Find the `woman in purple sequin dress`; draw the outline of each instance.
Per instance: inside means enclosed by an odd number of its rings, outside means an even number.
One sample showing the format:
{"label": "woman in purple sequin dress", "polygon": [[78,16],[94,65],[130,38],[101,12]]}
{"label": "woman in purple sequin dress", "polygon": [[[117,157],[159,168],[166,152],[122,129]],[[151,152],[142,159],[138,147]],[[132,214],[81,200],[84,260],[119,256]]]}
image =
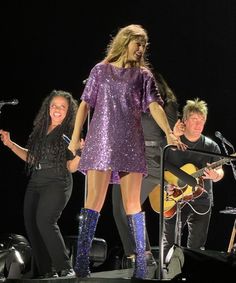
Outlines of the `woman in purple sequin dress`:
{"label": "woman in purple sequin dress", "polygon": [[142,177],[147,173],[144,150],[145,150],[143,132],[141,124],[141,113],[150,111],[151,115],[166,134],[167,142],[182,147],[178,139],[173,135],[162,107],[163,102],[158,92],[157,85],[145,59],[145,52],[148,41],[147,32],[139,25],[130,25],[120,29],[108,46],[106,59],[94,66],[90,73],[87,83],[81,98],[81,102],[77,114],[74,130],[69,148],[74,154],[79,147],[80,133],[90,108],[94,110],[81,158],[79,170],[87,174],[88,178],[88,192],[85,207],[81,210],[79,227],[78,246],[75,270],[78,277],[88,277],[90,273],[89,266],[89,252],[99,216],[105,199],[109,183],[120,183],[123,201],[129,225],[130,236],[134,238],[136,246],[136,257],[133,278],[146,278],[147,272],[145,253],[145,214],[141,212],[140,193]]}

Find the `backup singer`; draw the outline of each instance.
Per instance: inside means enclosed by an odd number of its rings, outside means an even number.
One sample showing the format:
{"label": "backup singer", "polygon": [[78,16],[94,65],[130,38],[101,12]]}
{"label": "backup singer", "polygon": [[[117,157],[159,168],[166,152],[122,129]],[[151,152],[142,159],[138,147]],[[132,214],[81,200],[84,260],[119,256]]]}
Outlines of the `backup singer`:
{"label": "backup singer", "polygon": [[60,90],[54,90],[45,98],[39,111],[34,121],[32,133],[30,134],[26,148],[20,146],[11,140],[9,132],[0,129],[1,141],[16,155],[26,162],[26,166],[30,177],[24,200],[24,219],[26,231],[32,248],[33,264],[34,268],[32,272],[31,278],[48,278],[61,276],[66,277],[74,276],[74,272],[57,222],[70,197],[72,192],[73,183],[71,172],[76,172],[81,157],[72,155],[62,137],[62,134],[71,135],[77,108],[77,103],[70,93]]}

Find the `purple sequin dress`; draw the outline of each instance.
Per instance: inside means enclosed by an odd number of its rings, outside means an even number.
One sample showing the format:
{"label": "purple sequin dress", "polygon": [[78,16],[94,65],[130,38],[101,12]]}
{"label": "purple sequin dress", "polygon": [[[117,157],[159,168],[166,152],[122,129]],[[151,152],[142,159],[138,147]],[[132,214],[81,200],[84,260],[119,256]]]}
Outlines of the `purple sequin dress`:
{"label": "purple sequin dress", "polygon": [[118,172],[138,172],[146,175],[147,171],[145,157],[145,150],[143,132],[141,124],[141,113],[148,111],[148,107],[151,102],[156,101],[162,105],[162,100],[159,94],[152,74],[146,68],[119,68],[109,64],[99,63],[92,69],[81,99],[87,102],[94,110],[88,133],[87,132],[85,143],[80,162],[79,170],[85,174],[88,169],[103,170],[112,170],[112,174],[110,183],[119,183],[119,176]]}

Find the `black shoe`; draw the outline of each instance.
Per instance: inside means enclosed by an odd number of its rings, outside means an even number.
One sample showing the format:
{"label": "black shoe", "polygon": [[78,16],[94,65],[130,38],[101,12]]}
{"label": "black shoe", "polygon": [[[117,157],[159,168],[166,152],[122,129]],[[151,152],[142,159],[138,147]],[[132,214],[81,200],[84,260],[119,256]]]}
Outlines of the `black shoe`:
{"label": "black shoe", "polygon": [[73,269],[72,268],[70,269],[65,269],[60,272],[60,277],[74,277],[75,275],[75,273]]}
{"label": "black shoe", "polygon": [[135,264],[135,256],[133,255],[129,255],[131,256],[123,256],[121,266],[122,269],[127,269],[134,268]]}
{"label": "black shoe", "polygon": [[153,265],[157,266],[156,260],[155,259],[152,253],[148,253],[147,252],[146,257],[147,266],[153,266]]}
{"label": "black shoe", "polygon": [[[127,268],[134,268],[135,262],[135,256],[133,255],[129,256],[124,256],[122,259],[122,268],[126,269]],[[152,253],[146,253],[146,258],[147,266],[157,266],[156,259],[155,261],[154,257]]]}
{"label": "black shoe", "polygon": [[54,278],[58,278],[59,276],[57,272],[53,271],[49,272],[48,272],[43,275],[37,277],[37,279],[41,279]]}
{"label": "black shoe", "polygon": [[156,276],[157,264],[155,259],[152,253],[146,253],[146,260],[147,264],[148,276],[146,276],[150,279],[154,279]]}
{"label": "black shoe", "polygon": [[[146,254],[147,272],[148,270],[147,278],[150,279],[154,279],[156,276],[157,264],[155,259],[152,253],[151,252],[147,252]],[[133,269],[135,266],[135,256],[133,255],[129,256],[124,256],[122,260],[122,269]]]}

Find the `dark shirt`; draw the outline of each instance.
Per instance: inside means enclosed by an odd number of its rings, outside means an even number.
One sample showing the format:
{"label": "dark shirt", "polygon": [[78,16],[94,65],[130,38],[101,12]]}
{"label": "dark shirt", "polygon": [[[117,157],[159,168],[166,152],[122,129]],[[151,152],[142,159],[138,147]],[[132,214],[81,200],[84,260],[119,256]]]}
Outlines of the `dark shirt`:
{"label": "dark shirt", "polygon": [[[54,129],[53,131],[52,131],[48,134],[47,135],[43,145],[41,162],[46,163],[55,163],[55,161],[57,158],[57,150],[55,150],[55,146],[54,146],[57,141],[58,138],[61,138],[62,140],[62,137],[58,137],[57,133]],[[66,150],[66,157],[65,161],[73,159],[73,155],[71,151],[67,149],[68,145],[65,141],[64,143],[64,147]]]}
{"label": "dark shirt", "polygon": [[[142,126],[143,128],[145,141],[155,141],[159,143],[159,145],[162,145],[165,140],[165,134],[152,117],[150,113],[143,113],[142,116]],[[177,103],[173,102],[169,102],[168,104],[165,104],[164,109],[169,123],[172,130],[177,120],[177,112],[178,114],[177,107]]]}
{"label": "dark shirt", "polygon": [[[57,175],[58,175],[59,171],[62,176],[67,176],[70,174],[67,168],[67,162],[68,160],[72,160],[74,157],[72,153],[68,148],[68,144],[63,140],[63,138],[58,136],[58,132],[56,127],[54,130],[53,130],[45,137],[41,153],[41,157],[38,164],[35,167],[36,171],[40,171],[49,170],[52,172],[52,168],[57,171]],[[60,149],[59,150],[65,150],[65,157],[62,164],[60,160],[58,160],[58,147],[54,146],[59,143],[59,139],[60,137],[63,142],[61,144],[62,148]]]}
{"label": "dark shirt", "polygon": [[[175,165],[179,168],[187,164],[192,164],[196,167],[196,171],[203,168],[207,166],[207,163],[211,163],[220,159],[217,157],[209,156],[194,152],[186,151],[175,151],[169,150],[167,154],[167,158],[171,163]],[[181,138],[182,142],[188,146],[189,148],[202,150],[214,153],[220,153],[220,149],[217,143],[207,137],[203,135],[195,142],[191,142],[183,135]],[[213,206],[213,199],[212,180],[204,180],[204,189],[209,193],[204,193],[200,196],[193,201],[202,204],[209,204],[209,200]]]}
{"label": "dark shirt", "polygon": [[[166,139],[165,134],[152,117],[150,113],[142,113],[142,124],[144,135],[145,141],[152,141],[156,142],[156,146],[145,146],[145,155],[147,163],[148,171],[149,178],[154,178],[155,183],[159,183],[160,179],[160,154],[161,156],[160,148],[166,145]],[[170,101],[164,105],[164,109],[171,128],[173,128],[177,120],[178,116],[178,112],[177,110],[178,106],[176,102]]]}

